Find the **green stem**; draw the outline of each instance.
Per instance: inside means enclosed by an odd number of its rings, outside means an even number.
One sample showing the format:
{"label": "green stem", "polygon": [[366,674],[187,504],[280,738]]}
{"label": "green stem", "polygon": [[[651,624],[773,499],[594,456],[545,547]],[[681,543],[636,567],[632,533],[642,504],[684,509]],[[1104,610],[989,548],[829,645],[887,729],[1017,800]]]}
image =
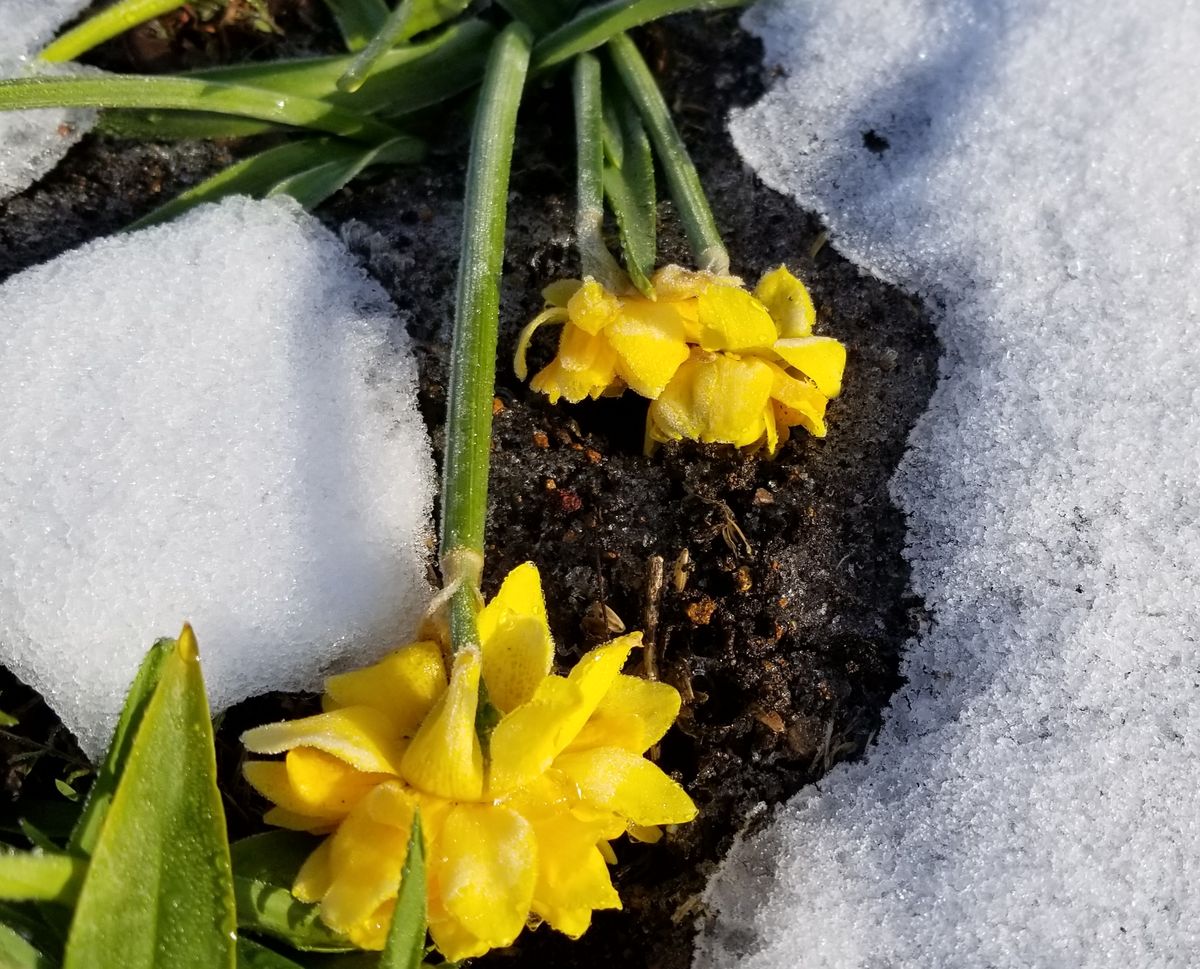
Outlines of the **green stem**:
{"label": "green stem", "polygon": [[72,60],[102,43],[130,29],[155,18],[171,12],[183,5],[184,0],[121,0],[84,21],[48,45],[39,55],[42,60],[53,62],[63,62]]}
{"label": "green stem", "polygon": [[478,581],[483,557],[499,311],[499,285],[503,259],[507,195],[517,114],[530,58],[531,34],[522,24],[511,24],[498,36],[490,55],[476,111],[467,177],[463,231],[456,296],[442,492],[441,556],[445,586],[460,584],[450,606],[452,648],[477,640],[473,616],[478,600]]}
{"label": "green stem", "polygon": [[600,63],[594,55],[586,52],[575,59],[573,87],[576,129],[578,175],[577,186],[576,241],[584,277],[591,276],[610,289],[620,289],[623,273],[603,241],[604,199],[604,156],[601,73]]}
{"label": "green stem", "polygon": [[750,0],[610,0],[608,2],[588,7],[562,26],[541,38],[535,48],[533,59],[533,71],[541,71],[567,60],[582,52],[597,48],[624,31],[669,15],[692,10],[717,10],[746,5]]}
{"label": "green stem", "polygon": [[40,77],[0,80],[0,110],[21,110],[50,107],[130,108],[137,109],[153,108],[208,112],[253,118],[278,124],[308,128],[371,142],[388,140],[399,134],[394,128],[318,100],[248,87],[243,87],[184,77],[124,75],[57,77]]}
{"label": "green stem", "polygon": [[608,50],[630,96],[638,107],[653,142],[689,241],[697,268],[720,274],[728,274],[729,259],[698,174],[658,86],[643,57],[629,38],[622,34],[608,41]]}
{"label": "green stem", "polygon": [[346,93],[352,93],[360,88],[380,60],[406,33],[413,11],[413,0],[401,0],[367,44],[354,58],[349,66],[337,82],[337,89]]}

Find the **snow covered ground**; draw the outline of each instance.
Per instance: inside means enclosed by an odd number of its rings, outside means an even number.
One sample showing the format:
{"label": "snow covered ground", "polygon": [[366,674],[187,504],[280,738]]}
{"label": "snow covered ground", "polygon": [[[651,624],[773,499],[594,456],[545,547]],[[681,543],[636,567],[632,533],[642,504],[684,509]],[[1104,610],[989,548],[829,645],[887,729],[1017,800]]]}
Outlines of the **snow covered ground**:
{"label": "snow covered ground", "polygon": [[411,634],[425,605],[434,472],[426,431],[415,404],[416,365],[384,290],[358,267],[337,239],[290,200],[231,199],[161,227],[99,240],[9,279],[0,288],[0,664],[43,694],[92,756],[103,750],[133,672],[155,638],[175,635],[186,618],[195,626],[214,708],[269,690],[313,688],[333,663],[348,667],[372,660]]}
{"label": "snow covered ground", "polygon": [[[26,112],[0,112],[0,200],[21,191],[53,168],[70,147],[75,144],[92,123],[94,112],[46,109]],[[26,76],[32,68],[31,57],[53,37],[58,27],[68,21],[86,7],[89,0],[0,0],[0,78]],[[72,71],[71,67],[40,65],[38,70],[55,72]]]}
{"label": "snow covered ground", "polygon": [[787,76],[758,105],[732,119],[737,146],[768,183],[825,215],[837,247],[868,269],[919,294],[933,311],[945,349],[941,383],[893,486],[909,519],[909,557],[934,621],[905,657],[905,676],[875,750],[798,796],[734,852],[708,890],[711,919],[697,949],[696,966],[716,969],[1181,967],[1195,965],[1200,946],[1200,145],[1200,4],[1186,0],[767,0],[746,18]]}

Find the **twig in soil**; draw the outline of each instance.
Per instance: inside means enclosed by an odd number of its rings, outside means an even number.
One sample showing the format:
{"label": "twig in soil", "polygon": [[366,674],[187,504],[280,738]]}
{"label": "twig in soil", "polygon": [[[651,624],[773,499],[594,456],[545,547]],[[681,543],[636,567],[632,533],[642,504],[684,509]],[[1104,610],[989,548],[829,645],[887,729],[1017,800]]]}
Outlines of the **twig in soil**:
{"label": "twig in soil", "polygon": [[664,560],[661,556],[655,555],[650,557],[647,563],[647,574],[644,611],[643,616],[643,675],[647,680],[657,681],[659,677],[657,647],[657,631],[660,606],[664,582]]}

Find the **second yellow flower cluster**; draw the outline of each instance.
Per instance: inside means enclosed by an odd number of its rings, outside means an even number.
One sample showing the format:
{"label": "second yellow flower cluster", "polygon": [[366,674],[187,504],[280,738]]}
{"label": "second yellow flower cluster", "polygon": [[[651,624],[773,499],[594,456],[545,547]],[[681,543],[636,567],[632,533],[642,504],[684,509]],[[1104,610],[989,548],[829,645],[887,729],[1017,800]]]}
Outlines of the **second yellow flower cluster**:
{"label": "second yellow flower cluster", "polygon": [[815,436],[824,437],[826,402],[839,394],[847,354],[844,345],[832,337],[812,335],[816,312],[806,287],[782,265],[763,276],[752,294],[736,278],[667,266],[653,276],[654,301],[636,293],[616,294],[593,279],[559,281],[543,292],[548,307],[524,328],[517,344],[516,367],[519,378],[526,379],[526,352],[534,332],[545,324],[563,324],[557,356],[532,379],[531,386],[555,402],[563,398],[571,402],[619,393],[626,387],[651,400],[646,429],[647,449],[665,441],[685,439],[747,447],[763,446],[773,455],[794,426],[802,426]]}

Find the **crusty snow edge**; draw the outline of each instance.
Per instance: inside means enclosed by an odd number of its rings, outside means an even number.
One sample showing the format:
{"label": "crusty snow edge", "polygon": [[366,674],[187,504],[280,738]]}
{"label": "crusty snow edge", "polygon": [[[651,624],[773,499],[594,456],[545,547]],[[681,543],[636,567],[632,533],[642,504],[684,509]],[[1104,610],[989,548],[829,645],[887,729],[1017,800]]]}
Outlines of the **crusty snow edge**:
{"label": "crusty snow edge", "polygon": [[93,756],[102,750],[133,673],[149,643],[191,621],[196,629],[214,710],[263,691],[314,688],[329,670],[372,660],[411,633],[426,603],[434,474],[427,434],[415,404],[416,364],[389,300],[330,232],[288,199],[257,202],[239,198],[204,207],[169,225],[100,240],[11,278],[0,287],[0,455],[0,661],[42,694]]}

